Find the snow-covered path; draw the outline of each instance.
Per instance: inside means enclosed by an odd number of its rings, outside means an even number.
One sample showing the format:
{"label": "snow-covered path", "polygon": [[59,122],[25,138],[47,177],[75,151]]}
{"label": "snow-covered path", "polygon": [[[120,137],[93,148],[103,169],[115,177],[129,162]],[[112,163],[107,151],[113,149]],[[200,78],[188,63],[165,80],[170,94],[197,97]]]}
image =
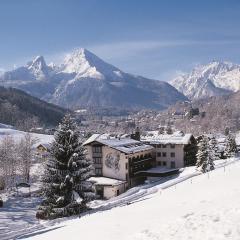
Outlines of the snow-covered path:
{"label": "snow-covered path", "polygon": [[8,239],[12,239],[17,235],[24,231],[33,225],[37,223],[35,215],[36,213],[36,207],[38,203],[39,205],[39,198],[35,198],[33,197],[29,198],[17,197],[8,197],[7,201],[4,203],[4,207],[0,209],[0,238],[1,240]]}

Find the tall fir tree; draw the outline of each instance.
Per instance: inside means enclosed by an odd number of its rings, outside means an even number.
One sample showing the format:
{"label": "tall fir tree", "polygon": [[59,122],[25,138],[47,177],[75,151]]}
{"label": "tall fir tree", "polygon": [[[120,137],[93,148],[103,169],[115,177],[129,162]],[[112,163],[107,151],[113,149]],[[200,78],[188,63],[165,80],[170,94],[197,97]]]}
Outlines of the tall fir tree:
{"label": "tall fir tree", "polygon": [[230,157],[234,157],[237,152],[237,147],[236,143],[235,138],[232,134],[229,134],[227,138],[227,143],[226,148],[224,152],[225,157],[229,158]]}
{"label": "tall fir tree", "polygon": [[220,158],[220,154],[218,146],[218,142],[215,136],[214,136],[210,139],[209,144],[209,155],[211,159],[212,157],[213,161],[221,159]]}
{"label": "tall fir tree", "polygon": [[198,144],[197,160],[196,164],[197,168],[199,168],[203,173],[210,171],[214,169],[214,164],[213,159],[211,156],[209,149],[209,141],[207,137],[205,136],[203,136]]}
{"label": "tall fir tree", "polygon": [[68,113],[63,119],[54,135],[54,141],[51,147],[51,158],[46,163],[45,173],[43,177],[43,190],[45,198],[41,205],[37,214],[38,218],[50,219],[68,216],[79,213],[87,209],[86,203],[95,198],[95,194],[91,183],[86,181],[92,175],[92,164],[90,160],[86,159],[85,151],[79,139],[79,135],[76,124]]}

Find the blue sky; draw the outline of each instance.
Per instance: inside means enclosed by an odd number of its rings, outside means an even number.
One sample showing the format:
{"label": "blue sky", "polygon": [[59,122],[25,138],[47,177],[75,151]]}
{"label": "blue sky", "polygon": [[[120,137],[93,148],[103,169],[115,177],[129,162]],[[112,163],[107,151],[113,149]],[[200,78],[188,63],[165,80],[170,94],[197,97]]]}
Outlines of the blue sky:
{"label": "blue sky", "polygon": [[100,57],[123,70],[128,72],[162,80],[168,80],[180,72],[188,71],[197,64],[203,64],[213,60],[225,60],[240,63],[240,0],[234,0],[128,0],[20,0],[0,0],[0,68],[11,69],[14,65],[19,66],[30,60],[37,55],[44,55],[47,61],[58,60],[64,54],[77,47],[85,47]]}

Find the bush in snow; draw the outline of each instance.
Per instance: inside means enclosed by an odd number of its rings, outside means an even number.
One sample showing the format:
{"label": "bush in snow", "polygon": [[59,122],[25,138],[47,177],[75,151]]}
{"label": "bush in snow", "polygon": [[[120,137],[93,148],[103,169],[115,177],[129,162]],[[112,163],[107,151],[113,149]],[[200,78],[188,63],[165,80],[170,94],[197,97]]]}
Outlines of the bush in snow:
{"label": "bush in snow", "polygon": [[209,141],[207,137],[205,136],[203,136],[200,140],[198,144],[197,161],[196,165],[201,171],[205,173],[206,172],[210,171],[214,169],[214,158],[210,150],[209,143]]}
{"label": "bush in snow", "polygon": [[45,173],[43,177],[43,187],[45,199],[42,203],[36,216],[39,217],[49,219],[68,216],[79,213],[87,209],[86,203],[95,197],[92,184],[86,180],[92,175],[92,163],[86,157],[83,147],[79,140],[79,134],[75,123],[70,115],[66,115],[54,135],[55,140],[54,141],[51,148],[51,154],[52,158],[46,163]]}
{"label": "bush in snow", "polygon": [[226,157],[234,157],[237,151],[237,147],[236,143],[235,138],[233,135],[229,134],[227,138],[227,144],[225,149],[224,154]]}

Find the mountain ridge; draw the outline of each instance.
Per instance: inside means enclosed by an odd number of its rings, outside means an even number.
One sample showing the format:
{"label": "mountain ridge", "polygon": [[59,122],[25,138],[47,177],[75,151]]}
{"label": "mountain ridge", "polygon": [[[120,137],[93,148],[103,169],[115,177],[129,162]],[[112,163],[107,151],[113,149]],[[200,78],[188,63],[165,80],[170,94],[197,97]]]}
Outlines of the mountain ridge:
{"label": "mountain ridge", "polygon": [[190,73],[183,74],[175,78],[169,82],[171,84],[177,88],[181,92],[185,95],[192,100],[204,99],[208,97],[225,95],[240,90],[240,65],[229,62],[212,61],[208,64],[195,67]]}
{"label": "mountain ridge", "polygon": [[168,83],[161,81],[149,79],[140,76],[136,76],[122,71],[118,68],[104,61],[86,49],[76,49],[71,53],[66,55],[62,62],[58,65],[47,65],[43,57],[39,56],[25,66],[5,73],[0,77],[1,85],[8,87],[13,87],[21,89],[32,95],[52,103],[65,107],[73,108],[84,107],[105,107],[140,108],[152,108],[163,109],[176,102],[187,100],[187,98]]}

